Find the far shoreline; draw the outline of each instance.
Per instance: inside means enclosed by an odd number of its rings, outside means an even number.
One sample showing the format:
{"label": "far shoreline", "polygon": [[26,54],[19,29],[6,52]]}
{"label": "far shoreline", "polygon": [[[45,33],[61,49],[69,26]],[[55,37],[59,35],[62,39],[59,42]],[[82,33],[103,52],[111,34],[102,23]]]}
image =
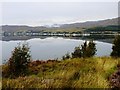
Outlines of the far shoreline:
{"label": "far shoreline", "polygon": [[[59,38],[58,36],[43,36],[45,37],[41,36],[34,36],[30,37],[26,36],[22,37],[18,36],[19,37],[10,36],[8,37],[2,37],[1,41],[19,41],[19,40],[23,41],[26,40],[24,41],[36,38],[45,39],[51,37],[55,38]],[[106,43],[112,44],[114,39],[113,38],[99,39],[83,38],[84,37],[59,37],[62,38],[66,39],[70,39],[83,40],[92,40]]]}

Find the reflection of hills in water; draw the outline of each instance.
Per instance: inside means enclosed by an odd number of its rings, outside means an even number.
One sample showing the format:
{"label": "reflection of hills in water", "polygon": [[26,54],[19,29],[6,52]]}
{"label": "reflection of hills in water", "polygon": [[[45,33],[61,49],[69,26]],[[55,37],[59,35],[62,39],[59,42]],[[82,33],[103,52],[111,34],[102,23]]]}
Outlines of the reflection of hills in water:
{"label": "reflection of hills in water", "polygon": [[[112,43],[114,38],[114,35],[109,36],[105,35],[94,35],[92,36],[85,36],[81,37],[83,36],[79,37],[61,37],[63,38],[72,39],[76,39],[81,40],[79,39],[86,40],[96,40],[109,43]],[[47,38],[51,36],[35,36],[27,37],[29,36],[24,37],[26,36],[22,37],[16,37],[12,36],[10,37],[6,37],[2,38],[3,41],[7,41],[16,40],[28,40],[34,38],[46,39]],[[57,36],[54,36],[54,38],[57,38]],[[51,37],[53,37],[52,35]]]}

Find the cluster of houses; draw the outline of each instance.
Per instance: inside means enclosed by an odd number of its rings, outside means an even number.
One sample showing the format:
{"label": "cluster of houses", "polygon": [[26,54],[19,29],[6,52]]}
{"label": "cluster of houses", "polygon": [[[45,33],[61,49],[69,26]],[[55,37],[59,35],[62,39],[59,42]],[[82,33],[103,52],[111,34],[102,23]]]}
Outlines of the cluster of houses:
{"label": "cluster of houses", "polygon": [[65,32],[48,32],[38,31],[34,31],[30,30],[32,31],[28,31],[14,32],[8,32],[2,31],[2,33],[0,33],[0,35],[4,37],[13,36],[56,36],[69,37],[69,36],[74,37],[87,36],[94,35],[98,35],[96,34],[101,35],[115,35],[119,33],[117,32],[109,32],[111,31],[107,32],[108,31],[104,32],[106,31],[102,32],[94,32],[96,31],[90,32],[71,32],[73,33]]}
{"label": "cluster of houses", "polygon": [[90,34],[83,34],[79,32],[71,32],[73,33],[65,32],[48,32],[34,31],[22,31],[20,32],[2,32],[2,34],[0,34],[4,37],[11,36],[74,36],[72,37],[83,36],[84,35],[85,36]]}

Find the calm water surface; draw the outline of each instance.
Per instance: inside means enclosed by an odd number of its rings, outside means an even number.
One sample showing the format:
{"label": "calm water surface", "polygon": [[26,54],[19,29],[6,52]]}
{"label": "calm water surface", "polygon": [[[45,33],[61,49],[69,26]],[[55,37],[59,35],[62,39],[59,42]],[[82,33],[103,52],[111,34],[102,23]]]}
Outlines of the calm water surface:
{"label": "calm water surface", "polygon": [[[25,43],[25,42],[29,43],[31,53],[33,61],[34,60],[38,60],[36,59],[43,60],[54,59],[58,58],[62,58],[62,56],[66,54],[68,51],[69,53],[73,52],[73,51],[75,47],[80,45],[83,44],[84,41],[82,40],[69,39],[59,38],[55,38],[52,37],[44,39],[36,38],[24,41],[0,41],[0,45],[2,45],[2,48],[1,47],[0,50],[2,49],[2,57],[1,55],[3,61],[4,60],[8,60],[10,58],[11,54],[11,52],[14,48],[15,47],[16,47],[18,43]],[[97,54],[95,55],[100,56],[109,56],[112,50],[111,47],[112,49],[112,44],[100,42],[99,41],[95,41],[97,49]]]}

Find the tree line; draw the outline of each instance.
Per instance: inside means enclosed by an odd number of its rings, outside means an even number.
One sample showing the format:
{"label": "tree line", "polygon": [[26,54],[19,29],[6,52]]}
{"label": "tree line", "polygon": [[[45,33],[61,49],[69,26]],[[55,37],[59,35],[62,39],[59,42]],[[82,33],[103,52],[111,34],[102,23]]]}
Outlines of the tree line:
{"label": "tree line", "polygon": [[71,56],[69,53],[65,54],[62,58],[63,58],[63,60],[71,58],[82,58],[83,57],[84,58],[91,57],[95,55],[97,50],[96,49],[96,45],[92,39],[91,41],[87,42],[86,40],[83,44],[83,45],[75,47],[74,50],[75,51],[71,53]]}
{"label": "tree line", "polygon": [[[80,57],[84,58],[93,57],[96,53],[97,51],[95,42],[92,40],[88,42],[86,41],[82,44],[84,45],[79,46],[74,48],[74,52],[72,53],[71,54],[71,55],[68,53],[63,56],[63,60],[71,58],[82,58]],[[120,57],[120,36],[118,36],[120,35],[116,36],[113,42],[112,51],[110,55],[112,57],[116,58]]]}

